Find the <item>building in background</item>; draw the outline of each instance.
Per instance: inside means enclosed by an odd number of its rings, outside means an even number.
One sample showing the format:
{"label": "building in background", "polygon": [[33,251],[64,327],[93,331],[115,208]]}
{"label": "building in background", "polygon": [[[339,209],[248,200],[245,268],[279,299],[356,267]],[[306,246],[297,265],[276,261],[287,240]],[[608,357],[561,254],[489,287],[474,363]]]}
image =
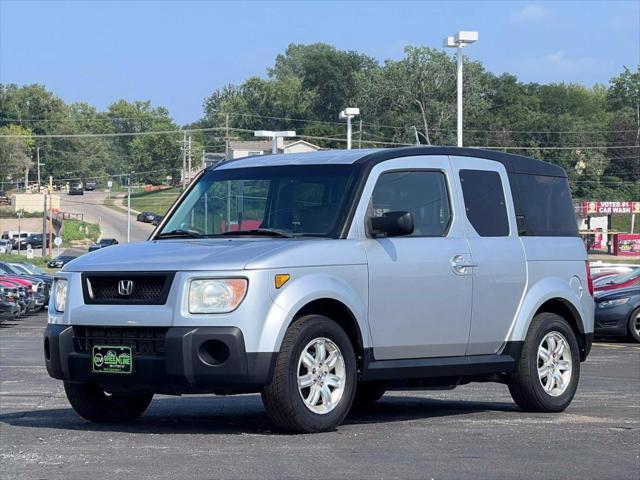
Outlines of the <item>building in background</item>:
{"label": "building in background", "polygon": [[[259,141],[230,141],[230,152],[229,159],[241,158],[249,156],[262,155],[267,155],[272,153],[272,142],[269,140]],[[311,152],[321,150],[320,146],[311,143],[303,140],[292,140],[288,141],[278,137],[278,153],[283,153],[285,154]]]}

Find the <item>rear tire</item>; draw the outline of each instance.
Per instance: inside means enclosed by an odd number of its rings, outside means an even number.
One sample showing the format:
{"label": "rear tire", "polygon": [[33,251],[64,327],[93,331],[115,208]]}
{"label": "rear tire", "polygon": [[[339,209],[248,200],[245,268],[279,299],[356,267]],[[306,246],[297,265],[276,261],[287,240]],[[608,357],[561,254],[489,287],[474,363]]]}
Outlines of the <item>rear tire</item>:
{"label": "rear tire", "polygon": [[640,343],[640,307],[631,313],[629,320],[628,326],[629,336],[636,342]]}
{"label": "rear tire", "polygon": [[262,399],[268,415],[276,426],[286,431],[302,433],[311,433],[332,430],[340,424],[349,412],[355,392],[357,371],[354,350],[349,338],[342,328],[329,318],[319,315],[308,315],[295,320],[287,330],[277,359],[272,381],[262,392]]}
{"label": "rear tire", "polygon": [[149,405],[153,397],[153,393],[126,394],[116,393],[110,395],[96,385],[65,382],[64,386],[66,395],[73,409],[82,417],[90,421],[100,423],[113,423],[130,422],[142,415]]}
{"label": "rear tire", "polygon": [[578,386],[580,370],[580,358],[578,346],[574,331],[564,318],[554,313],[543,312],[535,316],[531,324],[525,340],[516,371],[510,375],[508,386],[514,400],[522,410],[534,412],[559,412],[565,410],[572,401]]}

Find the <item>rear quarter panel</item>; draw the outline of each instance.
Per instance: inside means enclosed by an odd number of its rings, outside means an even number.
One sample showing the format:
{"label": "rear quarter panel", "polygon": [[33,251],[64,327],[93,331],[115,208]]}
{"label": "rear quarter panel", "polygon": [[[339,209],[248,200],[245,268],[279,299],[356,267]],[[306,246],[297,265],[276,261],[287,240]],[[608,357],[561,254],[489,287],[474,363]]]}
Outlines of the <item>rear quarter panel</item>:
{"label": "rear quarter panel", "polygon": [[594,302],[588,290],[588,283],[585,263],[587,255],[580,237],[520,237],[524,247],[527,266],[527,285],[524,296],[512,329],[508,337],[511,341],[523,341],[526,336],[530,323],[540,306],[547,301],[558,297],[571,304],[580,317],[581,330],[585,333],[593,333],[594,319]]}

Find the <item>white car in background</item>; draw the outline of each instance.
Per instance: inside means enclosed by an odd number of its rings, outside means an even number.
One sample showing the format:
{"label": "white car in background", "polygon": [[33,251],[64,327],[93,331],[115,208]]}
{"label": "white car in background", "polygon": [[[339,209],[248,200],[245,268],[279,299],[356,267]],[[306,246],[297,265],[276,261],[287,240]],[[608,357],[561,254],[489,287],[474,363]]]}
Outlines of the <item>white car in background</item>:
{"label": "white car in background", "polygon": [[0,242],[0,254],[9,254],[12,252],[13,246],[11,241],[6,239],[1,239]]}

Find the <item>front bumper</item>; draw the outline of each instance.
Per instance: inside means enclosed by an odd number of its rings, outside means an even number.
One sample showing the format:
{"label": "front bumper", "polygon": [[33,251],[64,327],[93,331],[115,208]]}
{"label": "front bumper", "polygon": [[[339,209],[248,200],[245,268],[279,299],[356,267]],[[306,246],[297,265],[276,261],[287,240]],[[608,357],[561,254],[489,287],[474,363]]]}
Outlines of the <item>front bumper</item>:
{"label": "front bumper", "polygon": [[[196,393],[212,393],[223,394],[257,392],[270,382],[275,364],[276,352],[246,352],[242,333],[238,327],[169,327],[164,337],[164,348],[162,354],[139,354],[134,351],[133,374],[92,373],[91,352],[83,350],[78,343],[73,326],[49,324],[45,330],[44,339],[45,365],[50,376],[64,381],[96,384],[111,392],[147,392],[171,394]],[[221,348],[224,354],[219,354]]]}
{"label": "front bumper", "polygon": [[596,305],[594,329],[595,336],[625,336],[628,332],[628,319],[633,309],[630,304],[625,304],[623,305],[601,309]]}
{"label": "front bumper", "polygon": [[20,313],[20,307],[17,303],[13,302],[8,302],[0,301],[0,319],[12,319]]}

